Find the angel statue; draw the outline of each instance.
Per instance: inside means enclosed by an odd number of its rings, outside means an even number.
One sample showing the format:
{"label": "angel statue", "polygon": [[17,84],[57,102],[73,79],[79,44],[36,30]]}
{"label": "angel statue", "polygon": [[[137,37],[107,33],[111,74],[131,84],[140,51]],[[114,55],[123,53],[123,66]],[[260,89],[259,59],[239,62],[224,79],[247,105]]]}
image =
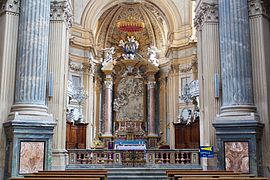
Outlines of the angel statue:
{"label": "angel statue", "polygon": [[150,46],[152,47],[148,48],[148,53],[147,54],[149,58],[148,57],[148,61],[156,66],[159,66],[159,60],[155,57],[157,56],[157,52],[161,52],[154,46]]}
{"label": "angel statue", "polygon": [[103,49],[104,53],[104,58],[102,64],[103,66],[109,63],[113,62],[113,58],[112,55],[115,54],[115,48],[113,47],[109,48],[107,48]]}

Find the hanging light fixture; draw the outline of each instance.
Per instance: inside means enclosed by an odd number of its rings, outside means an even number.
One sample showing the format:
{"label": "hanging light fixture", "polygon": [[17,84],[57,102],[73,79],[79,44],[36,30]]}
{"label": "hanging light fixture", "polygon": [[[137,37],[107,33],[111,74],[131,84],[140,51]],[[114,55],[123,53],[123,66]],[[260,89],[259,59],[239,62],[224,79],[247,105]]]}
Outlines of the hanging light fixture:
{"label": "hanging light fixture", "polygon": [[186,78],[186,82],[184,87],[182,91],[181,100],[183,100],[186,104],[187,106],[190,101],[191,103],[192,98],[192,95],[190,91],[190,87],[187,81],[187,76]]}

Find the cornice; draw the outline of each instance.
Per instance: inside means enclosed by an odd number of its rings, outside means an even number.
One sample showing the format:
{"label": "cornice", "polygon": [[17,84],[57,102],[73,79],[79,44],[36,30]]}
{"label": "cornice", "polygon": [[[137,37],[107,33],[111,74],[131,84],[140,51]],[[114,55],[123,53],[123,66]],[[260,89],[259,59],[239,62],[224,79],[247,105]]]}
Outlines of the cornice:
{"label": "cornice", "polygon": [[201,3],[199,7],[197,8],[195,17],[194,21],[194,25],[196,28],[197,29],[201,29],[204,23],[218,23],[218,4]]}

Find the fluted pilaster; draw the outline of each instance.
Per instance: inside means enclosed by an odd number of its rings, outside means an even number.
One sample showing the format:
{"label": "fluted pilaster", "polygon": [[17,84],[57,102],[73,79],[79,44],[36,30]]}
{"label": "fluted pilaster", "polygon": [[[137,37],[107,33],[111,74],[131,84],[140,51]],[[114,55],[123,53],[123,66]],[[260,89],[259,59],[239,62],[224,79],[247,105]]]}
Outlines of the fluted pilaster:
{"label": "fluted pilaster", "polygon": [[[254,93],[254,102],[257,108],[258,113],[260,117],[261,122],[265,123],[265,127],[269,127],[270,109],[270,99],[269,95],[270,83],[270,79],[268,73],[269,68],[270,70],[270,42],[269,44],[270,34],[269,5],[270,2],[265,0],[249,0],[249,8],[251,43],[251,49],[253,73]],[[269,171],[267,169],[270,163],[270,158],[268,155],[270,152],[269,136],[270,132],[270,128],[265,128],[262,138],[263,154],[263,165],[264,175],[267,176],[267,172],[269,175]]]}
{"label": "fluted pilaster", "polygon": [[160,77],[159,82],[160,82],[160,86],[159,90],[160,94],[160,100],[159,104],[160,104],[159,108],[160,118],[160,127],[159,127],[161,138],[161,142],[165,144],[169,143],[167,141],[167,108],[166,101],[167,101],[166,97],[167,91],[166,92],[167,82],[167,76],[166,78],[164,74],[164,76]]}
{"label": "fluted pilaster", "polygon": [[55,130],[53,142],[53,165],[52,163],[54,169],[64,169],[66,162],[66,152],[65,148],[66,138],[66,102],[68,69],[69,37],[69,23],[68,17],[71,17],[71,5],[66,1],[52,1],[50,4],[50,19],[49,42],[48,65],[49,81],[49,85],[52,91],[48,100],[48,112],[52,114],[54,118],[57,123]]}
{"label": "fluted pilaster", "polygon": [[85,86],[88,93],[88,96],[87,101],[85,105],[85,117],[86,121],[88,124],[86,134],[86,149],[90,149],[92,144],[92,142],[94,135],[94,128],[95,130],[94,121],[94,82],[95,64],[90,58],[88,62],[84,64],[85,71],[84,72],[84,88]]}
{"label": "fluted pilaster", "polygon": [[219,34],[218,11],[218,6],[217,2],[212,4],[206,3],[201,3],[197,9],[195,22],[198,32],[198,40],[199,38],[198,47],[198,67],[199,71],[200,91],[200,108],[201,130],[201,137],[200,141],[202,145],[207,145],[214,144],[215,141],[214,136],[214,129],[211,125],[219,111],[220,105],[219,97],[216,97],[215,91],[220,89],[219,88],[218,84],[215,84],[215,75],[220,73],[219,48]]}
{"label": "fluted pilaster", "polygon": [[[45,106],[46,81],[47,73],[48,44],[49,32],[50,8],[50,0],[35,0],[29,1],[25,0],[21,0],[21,4],[19,25],[18,48],[16,80],[15,106],[21,104],[25,104],[32,105],[30,104],[41,105],[35,107],[46,109],[42,106]],[[24,108],[21,106],[17,108]]]}

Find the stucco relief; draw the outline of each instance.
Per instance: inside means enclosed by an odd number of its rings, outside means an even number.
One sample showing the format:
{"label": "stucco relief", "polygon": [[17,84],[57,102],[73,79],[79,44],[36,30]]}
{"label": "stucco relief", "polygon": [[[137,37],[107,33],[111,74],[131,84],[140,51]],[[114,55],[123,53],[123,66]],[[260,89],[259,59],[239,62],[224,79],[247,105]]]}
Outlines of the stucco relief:
{"label": "stucco relief", "polygon": [[249,173],[249,157],[248,150],[249,150],[248,146],[248,142],[225,142],[225,162],[226,170],[234,171],[238,172]]}
{"label": "stucco relief", "polygon": [[[100,45],[100,50],[105,47],[109,47],[116,46],[116,57],[121,57],[122,53],[118,53],[121,47],[115,45],[122,39],[126,39],[128,34],[120,31],[117,27],[117,21],[122,20],[128,19],[128,17],[132,17],[137,20],[144,22],[145,28],[141,31],[136,33],[136,40],[140,42],[140,47],[138,48],[138,52],[142,57],[146,58],[148,57],[147,52],[148,54],[147,48],[153,45],[157,46],[158,49],[162,49],[162,44],[166,44],[164,40],[167,32],[163,32],[160,27],[166,26],[166,22],[164,18],[162,13],[154,6],[150,5],[147,3],[143,5],[138,4],[129,5],[124,3],[117,6],[114,6],[106,11],[101,17],[99,22],[98,29],[99,29],[98,34],[98,43],[96,43]],[[148,9],[151,7],[151,10]],[[159,16],[157,17],[157,13]]]}
{"label": "stucco relief", "polygon": [[19,173],[22,174],[31,173],[40,171],[44,170],[44,143],[46,142],[21,142],[20,151],[20,166]]}
{"label": "stucco relief", "polygon": [[117,98],[114,100],[113,105],[114,111],[116,111],[116,120],[119,121],[131,121],[133,120],[138,121],[142,121],[143,119],[143,111],[144,107],[143,102],[143,94],[144,96],[143,90],[144,84],[142,78],[137,78],[134,76],[127,76],[120,81],[117,90]]}

